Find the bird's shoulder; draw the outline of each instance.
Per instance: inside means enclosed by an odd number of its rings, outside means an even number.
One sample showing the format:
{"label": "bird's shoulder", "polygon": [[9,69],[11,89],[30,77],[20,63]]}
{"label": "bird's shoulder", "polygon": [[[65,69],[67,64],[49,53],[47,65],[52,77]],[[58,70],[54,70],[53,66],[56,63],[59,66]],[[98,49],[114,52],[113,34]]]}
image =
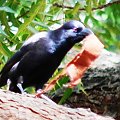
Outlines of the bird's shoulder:
{"label": "bird's shoulder", "polygon": [[37,33],[33,35],[29,38],[28,37],[28,41],[27,39],[23,44],[22,47],[26,46],[30,44],[33,44],[41,40],[47,39],[48,35],[48,32],[41,32]]}
{"label": "bird's shoulder", "polygon": [[37,54],[42,54],[40,55],[44,54],[42,55],[47,54],[53,54],[56,50],[56,43],[53,41],[55,41],[54,38],[54,34],[51,34],[51,31],[47,31],[49,32],[41,32],[37,33],[32,36],[27,40],[25,41],[21,48],[21,51],[24,51],[31,52],[29,51],[33,52],[37,52]]}

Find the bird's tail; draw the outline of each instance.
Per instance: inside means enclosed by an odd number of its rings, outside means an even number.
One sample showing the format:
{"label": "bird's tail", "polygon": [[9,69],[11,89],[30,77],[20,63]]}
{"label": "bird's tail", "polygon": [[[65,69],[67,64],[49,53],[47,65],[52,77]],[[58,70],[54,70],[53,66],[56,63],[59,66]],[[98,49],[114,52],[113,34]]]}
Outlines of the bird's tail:
{"label": "bird's tail", "polygon": [[9,77],[9,75],[8,75],[10,70],[21,58],[23,54],[23,52],[20,51],[16,52],[13,56],[12,58],[11,56],[11,58],[5,65],[0,73],[0,87],[1,87],[7,84],[7,81]]}
{"label": "bird's tail", "polygon": [[8,73],[5,74],[5,73],[0,72],[0,87],[1,87],[7,84],[8,77]]}

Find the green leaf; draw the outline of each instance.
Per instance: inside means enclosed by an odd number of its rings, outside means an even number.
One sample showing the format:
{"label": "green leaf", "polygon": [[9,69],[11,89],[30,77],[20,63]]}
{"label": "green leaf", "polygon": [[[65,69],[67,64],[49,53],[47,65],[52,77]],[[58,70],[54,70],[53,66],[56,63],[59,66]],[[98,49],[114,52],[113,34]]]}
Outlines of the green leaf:
{"label": "green leaf", "polygon": [[55,87],[55,90],[59,89],[61,87],[63,87],[61,86],[69,81],[69,78],[68,77],[64,77],[58,81]]}
{"label": "green leaf", "polygon": [[6,36],[8,35],[2,30],[1,24],[0,26],[0,33],[1,33]]}
{"label": "green leaf", "polygon": [[27,87],[27,89],[26,87],[24,91],[30,94],[34,94],[33,93],[35,94],[36,92],[34,87]]}
{"label": "green leaf", "polygon": [[5,0],[0,0],[0,6],[2,6],[5,2]]}
{"label": "green leaf", "polygon": [[106,3],[106,0],[99,0],[99,5],[102,5]]}
{"label": "green leaf", "polygon": [[92,1],[90,0],[86,0],[86,4],[85,8],[87,13],[91,15],[92,11],[92,4],[91,6]]}
{"label": "green leaf", "polygon": [[77,86],[78,90],[78,92],[82,91],[86,96],[87,94],[81,81]]}
{"label": "green leaf", "polygon": [[39,33],[38,32],[34,27],[30,26],[26,27],[28,28],[28,30],[35,34],[35,33]]}
{"label": "green leaf", "polygon": [[12,22],[12,26],[14,26],[18,28],[21,24],[21,22],[17,19],[16,18],[14,14],[8,14],[8,18],[9,16],[8,20]]}
{"label": "green leaf", "polygon": [[3,11],[11,13],[16,13],[14,10],[7,6],[3,6],[5,7],[0,7],[0,11]]}
{"label": "green leaf", "polygon": [[1,24],[5,26],[5,27],[4,31],[10,36],[11,36],[10,31],[10,26],[9,26],[6,12],[2,12],[0,13],[1,15]]}
{"label": "green leaf", "polygon": [[96,8],[98,5],[98,0],[93,0],[93,4]]}
{"label": "green leaf", "polygon": [[[15,35],[11,32],[11,31],[10,27],[8,23],[9,23],[9,20],[6,18],[8,17],[6,12],[0,12],[1,16],[1,17],[0,21],[1,19],[1,24],[5,27],[4,31],[7,35],[7,37],[6,35],[7,39],[15,43],[18,43],[18,41],[14,39],[11,38]],[[11,14],[11,13],[10,12],[10,14]]]}
{"label": "green leaf", "polygon": [[72,93],[73,90],[71,88],[67,88],[67,89],[64,93],[62,98],[61,99],[58,104],[63,104],[69,97]]}
{"label": "green leaf", "polygon": [[37,25],[39,25],[43,27],[48,29],[49,31],[49,26],[44,23],[45,22],[39,22],[41,21],[38,22],[34,20],[31,22]]}
{"label": "green leaf", "polygon": [[[51,90],[51,93],[60,88],[64,85],[63,84],[67,83],[69,81],[69,77],[67,76],[62,77],[60,80],[58,80],[56,85],[55,86],[53,90]],[[62,74],[63,70],[64,69],[60,70],[57,72],[57,69],[55,75],[48,81],[50,81],[54,80],[56,76],[60,75],[59,76]]]}
{"label": "green leaf", "polygon": [[84,23],[87,24],[89,19],[90,19],[89,16],[86,16],[84,20]]}
{"label": "green leaf", "polygon": [[4,55],[10,57],[12,56],[12,52],[8,49],[6,45],[1,42],[0,43],[0,52]]}
{"label": "green leaf", "polygon": [[80,4],[81,3],[77,2],[74,7],[73,12],[72,10],[72,14],[77,14],[79,10],[80,6]]}
{"label": "green leaf", "polygon": [[15,37],[16,37],[20,34],[23,33],[23,32],[27,27],[33,20],[37,14],[41,11],[42,12],[41,10],[44,10],[42,9],[44,5],[45,7],[45,0],[39,0],[36,2],[37,3],[33,5],[30,10],[28,15],[29,17],[30,18],[26,18],[23,24],[20,26],[18,31]]}

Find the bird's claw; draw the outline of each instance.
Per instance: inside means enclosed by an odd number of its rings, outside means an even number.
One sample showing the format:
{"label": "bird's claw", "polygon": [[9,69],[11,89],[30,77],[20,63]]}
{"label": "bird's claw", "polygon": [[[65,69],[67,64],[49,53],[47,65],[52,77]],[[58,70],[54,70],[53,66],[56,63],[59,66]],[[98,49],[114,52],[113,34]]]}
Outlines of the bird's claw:
{"label": "bird's claw", "polygon": [[36,91],[39,92],[34,96],[37,98],[43,97],[41,96],[44,92],[44,91],[40,89],[41,90]]}
{"label": "bird's claw", "polygon": [[40,98],[40,97],[46,100],[47,102],[48,100],[51,104],[56,105],[56,103],[49,98],[43,94],[45,92],[41,90],[40,92],[35,95],[35,98]]}
{"label": "bird's claw", "polygon": [[35,98],[40,98],[42,93],[37,93],[35,96]]}

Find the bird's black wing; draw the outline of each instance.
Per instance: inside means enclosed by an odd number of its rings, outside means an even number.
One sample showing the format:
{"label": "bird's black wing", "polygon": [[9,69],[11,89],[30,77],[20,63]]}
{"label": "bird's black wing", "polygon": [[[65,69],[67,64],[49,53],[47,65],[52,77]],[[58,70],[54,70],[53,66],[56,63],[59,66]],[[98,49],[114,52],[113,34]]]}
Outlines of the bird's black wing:
{"label": "bird's black wing", "polygon": [[19,51],[17,52],[13,55],[13,56],[5,65],[0,73],[0,87],[5,85],[7,83],[8,75],[9,72],[12,67],[19,61],[20,61],[20,60],[25,53],[21,52],[23,51]]}
{"label": "bird's black wing", "polygon": [[18,62],[20,62],[21,59],[32,50],[30,49],[33,49],[34,45],[35,42],[40,40],[41,38],[46,37],[47,33],[48,32],[42,32],[38,33],[34,35],[31,37],[26,41],[25,42],[19,51],[17,51],[5,65],[0,73],[0,87],[5,85],[7,83],[8,75],[9,72],[14,65]]}

